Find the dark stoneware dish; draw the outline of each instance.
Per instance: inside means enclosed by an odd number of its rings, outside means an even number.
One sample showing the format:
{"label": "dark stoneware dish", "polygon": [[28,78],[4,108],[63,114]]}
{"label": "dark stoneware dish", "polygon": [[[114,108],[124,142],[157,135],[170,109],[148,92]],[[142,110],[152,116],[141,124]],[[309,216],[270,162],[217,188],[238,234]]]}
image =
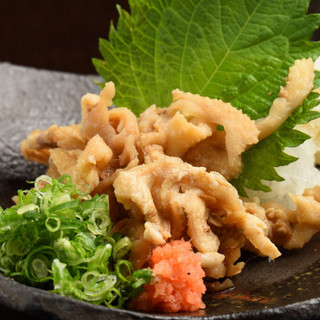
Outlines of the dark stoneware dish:
{"label": "dark stoneware dish", "polygon": [[[93,305],[57,295],[38,289],[25,286],[0,275],[0,318],[3,319],[4,310],[12,310],[26,319],[53,319],[70,320],[95,319],[180,319],[191,320],[200,319],[316,319],[320,318],[320,237],[316,237],[302,249],[283,253],[282,257],[273,262],[251,255],[244,258],[247,262],[243,272],[234,279],[235,288],[219,293],[208,293],[205,297],[206,309],[193,313],[169,314],[148,314],[124,310],[116,310]],[[54,123],[62,125],[78,122],[80,118],[80,97],[87,92],[99,92],[99,88],[92,81],[95,76],[85,76],[31,69],[0,63],[0,205],[4,207],[11,205],[11,198],[19,188],[25,188],[25,180],[31,180],[46,170],[43,166],[28,163],[19,155],[19,142],[32,130],[36,128],[43,129]]]}

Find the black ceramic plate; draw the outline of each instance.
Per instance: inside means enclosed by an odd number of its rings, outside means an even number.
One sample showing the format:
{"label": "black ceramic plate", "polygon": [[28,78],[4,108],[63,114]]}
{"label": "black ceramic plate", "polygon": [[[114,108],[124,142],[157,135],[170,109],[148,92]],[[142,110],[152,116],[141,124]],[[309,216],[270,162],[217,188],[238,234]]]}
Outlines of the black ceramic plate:
{"label": "black ceramic plate", "polygon": [[[217,294],[209,293],[205,296],[206,309],[194,313],[166,314],[148,314],[122,310],[116,310],[93,305],[57,295],[38,289],[25,286],[0,275],[0,318],[6,317],[3,312],[16,309],[15,314],[33,319],[59,319],[63,320],[102,319],[227,319],[315,319],[320,318],[320,267],[320,238],[316,237],[301,250],[286,252],[274,262],[254,256],[245,257],[247,263],[242,273],[234,279],[235,288]],[[19,142],[32,130],[36,128],[43,129],[54,123],[62,125],[78,122],[80,118],[80,97],[87,92],[99,92],[98,88],[93,82],[93,77],[29,69],[0,63],[0,205],[6,207],[12,204],[10,199],[16,192],[18,188],[24,188],[26,180],[31,180],[45,171],[44,167],[26,162],[19,154]]]}

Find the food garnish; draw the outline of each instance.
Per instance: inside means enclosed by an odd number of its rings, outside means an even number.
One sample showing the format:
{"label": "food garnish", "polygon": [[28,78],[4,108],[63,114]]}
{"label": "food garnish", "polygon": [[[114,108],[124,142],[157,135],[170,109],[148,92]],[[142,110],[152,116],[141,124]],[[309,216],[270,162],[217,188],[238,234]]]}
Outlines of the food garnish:
{"label": "food garnish", "polygon": [[131,245],[130,239],[119,234],[110,234],[112,224],[109,214],[108,196],[103,194],[92,197],[87,193],[80,192],[68,176],[61,176],[58,180],[45,176],[40,176],[35,181],[33,189],[18,191],[18,204],[4,210],[0,208],[0,269],[5,275],[25,284],[41,287],[63,295],[97,304],[103,303],[110,307],[122,307],[127,301],[136,296],[143,290],[143,284],[148,283],[152,276],[150,269],[134,270],[132,263],[126,259],[126,254],[130,251]]}
{"label": "food garnish", "polygon": [[150,311],[162,311],[166,312],[189,311],[193,311],[206,307],[202,300],[202,295],[206,292],[206,287],[203,280],[205,273],[201,267],[201,257],[192,251],[191,243],[183,239],[173,241],[161,247],[155,248],[150,259],[150,264],[154,276],[150,283],[145,286],[145,290],[136,298],[132,300],[131,305],[139,310]]}

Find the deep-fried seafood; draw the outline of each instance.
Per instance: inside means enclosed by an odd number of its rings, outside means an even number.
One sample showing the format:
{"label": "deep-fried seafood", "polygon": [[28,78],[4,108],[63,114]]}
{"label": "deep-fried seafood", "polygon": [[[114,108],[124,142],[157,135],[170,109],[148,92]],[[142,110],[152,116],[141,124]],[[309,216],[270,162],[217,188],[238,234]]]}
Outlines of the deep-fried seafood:
{"label": "deep-fried seafood", "polygon": [[163,149],[164,153],[170,156],[184,157],[183,159],[195,166],[204,166],[210,171],[217,171],[224,175],[228,180],[237,176],[241,169],[241,153],[249,146],[258,142],[258,136],[259,132],[254,122],[249,117],[233,107],[229,103],[225,103],[220,100],[203,97],[189,93],[185,93],[179,90],[173,90],[173,102],[168,108],[163,109],[152,106],[142,113],[139,119],[139,126],[141,133],[141,147],[148,158],[148,151],[147,147],[151,145],[160,145]]}
{"label": "deep-fried seafood", "polygon": [[86,143],[82,138],[80,134],[80,126],[73,124],[74,125],[60,127],[56,125],[52,125],[46,130],[35,130],[30,133],[27,138],[21,144],[21,152],[23,156],[27,159],[31,161],[37,161],[44,164],[48,165],[49,161],[50,154],[49,150],[55,148],[62,148],[68,150],[80,149],[84,149]]}
{"label": "deep-fried seafood", "polygon": [[[114,183],[115,194],[118,201],[129,211],[132,218],[144,225],[144,238],[152,244],[157,245],[163,244],[169,239],[179,239],[187,234],[191,239],[193,245],[202,256],[202,265],[206,271],[206,274],[217,278],[233,274],[231,270],[236,259],[231,259],[233,263],[224,264],[225,256],[219,252],[220,243],[219,238],[212,230],[208,224],[208,219],[218,228],[226,229],[233,233],[233,239],[239,238],[242,245],[243,241],[242,234],[263,254],[275,258],[280,255],[278,250],[265,235],[266,225],[261,220],[246,212],[236,191],[219,173],[213,172],[209,173],[203,168],[194,167],[175,157],[164,157],[163,159],[139,166],[132,169],[120,172]],[[224,245],[224,252],[231,250],[232,246]],[[238,273],[241,269],[235,267],[234,272]],[[239,258],[240,251],[238,252],[235,258]],[[235,245],[236,249],[242,246]]]}
{"label": "deep-fried seafood", "polygon": [[258,202],[243,202],[247,211],[256,216],[261,220],[264,221],[268,228],[268,236],[272,242],[287,249],[293,249],[302,248],[316,233],[320,231],[320,186],[316,186],[311,189],[306,189],[302,195],[289,195],[296,206],[296,210],[290,210],[275,202],[267,202],[260,205]]}
{"label": "deep-fried seafood", "polygon": [[268,136],[279,128],[287,119],[294,110],[302,103],[313,88],[313,82],[315,77],[313,60],[310,58],[306,59],[296,60],[293,66],[289,70],[289,74],[286,80],[286,86],[280,90],[279,97],[275,99],[270,109],[269,114],[266,118],[257,121],[257,126],[260,131],[259,140],[260,140]]}
{"label": "deep-fried seafood", "polygon": [[136,145],[139,137],[139,130],[137,120],[134,114],[128,108],[118,108],[111,110],[107,110],[112,103],[115,92],[114,84],[111,82],[106,84],[100,95],[87,94],[81,99],[82,109],[82,120],[81,124],[75,124],[61,127],[54,125],[45,130],[34,130],[21,145],[21,152],[27,159],[40,162],[49,165],[48,172],[51,176],[56,177],[65,173],[69,174],[79,186],[88,185],[93,191],[97,187],[103,191],[109,188],[112,184],[117,174],[116,171],[119,168],[133,167],[139,164],[138,153]]}

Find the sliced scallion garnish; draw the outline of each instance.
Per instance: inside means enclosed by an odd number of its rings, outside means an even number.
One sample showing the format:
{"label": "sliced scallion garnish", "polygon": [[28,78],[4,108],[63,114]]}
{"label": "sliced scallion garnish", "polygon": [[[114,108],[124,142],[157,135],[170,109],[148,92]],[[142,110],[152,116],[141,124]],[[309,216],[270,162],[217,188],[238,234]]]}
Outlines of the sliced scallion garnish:
{"label": "sliced scallion garnish", "polygon": [[96,195],[92,197],[79,191],[68,176],[64,175],[58,179],[54,179],[47,176],[41,176],[36,179],[32,190],[18,190],[18,204],[4,210],[0,207],[0,271],[6,275],[26,284],[48,288],[54,292],[97,304],[103,303],[110,307],[122,307],[124,303],[141,292],[144,284],[148,283],[151,278],[151,269],[145,269],[134,271],[132,263],[125,259],[131,247],[131,240],[116,233],[112,238],[109,233],[112,225],[109,213],[108,195]]}

